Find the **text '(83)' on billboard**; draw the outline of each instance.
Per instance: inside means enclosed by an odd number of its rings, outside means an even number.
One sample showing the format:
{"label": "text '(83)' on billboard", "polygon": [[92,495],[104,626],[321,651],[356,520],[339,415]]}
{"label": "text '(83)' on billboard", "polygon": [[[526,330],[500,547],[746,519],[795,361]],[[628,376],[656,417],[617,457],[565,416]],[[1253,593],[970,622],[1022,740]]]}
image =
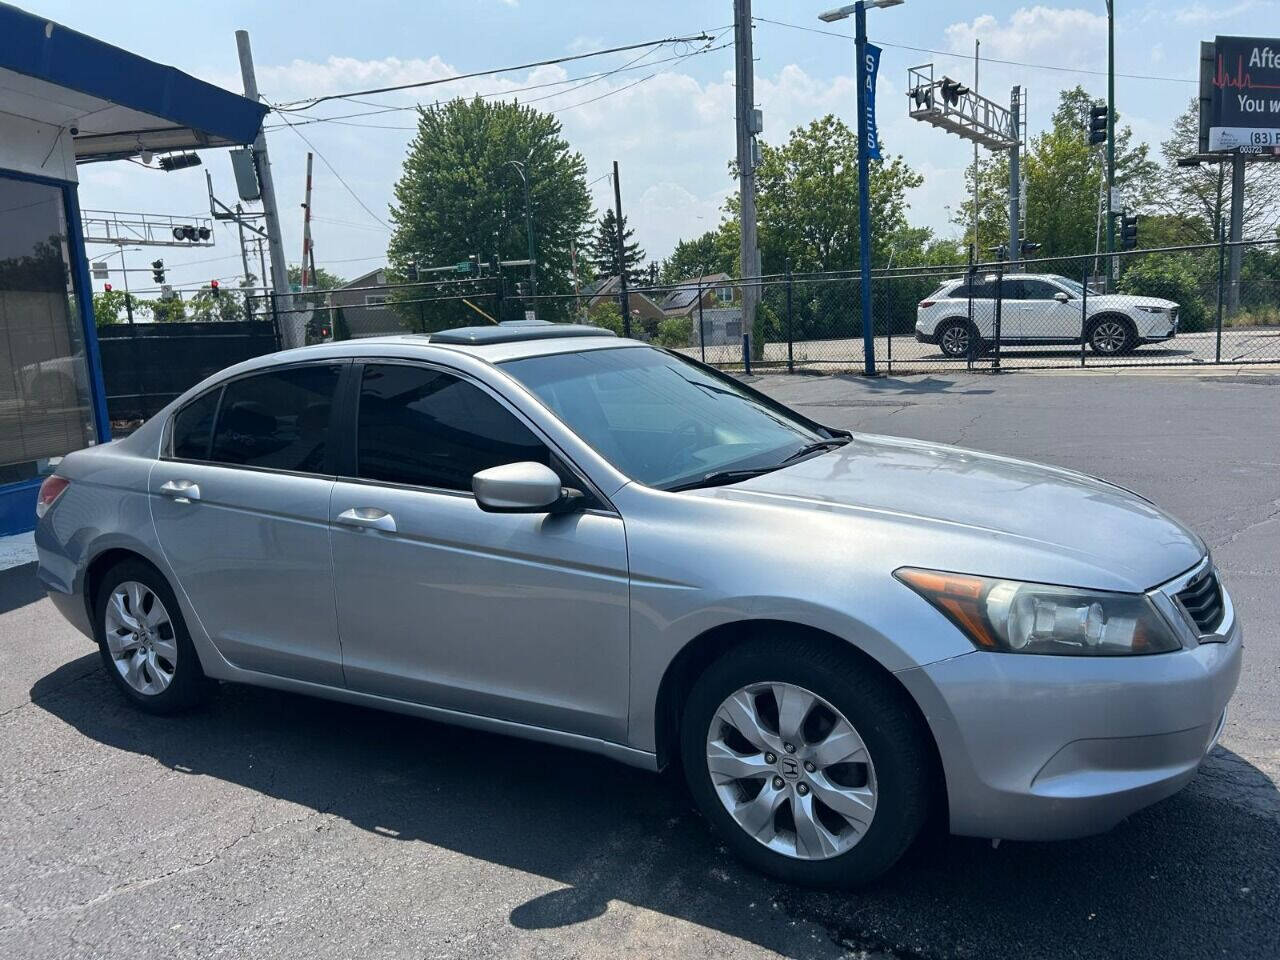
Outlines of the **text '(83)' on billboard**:
{"label": "text '(83)' on billboard", "polygon": [[1250,38],[1217,36],[1215,43],[1215,63],[1212,86],[1208,149],[1216,151],[1255,147],[1274,147],[1280,145],[1280,39]]}

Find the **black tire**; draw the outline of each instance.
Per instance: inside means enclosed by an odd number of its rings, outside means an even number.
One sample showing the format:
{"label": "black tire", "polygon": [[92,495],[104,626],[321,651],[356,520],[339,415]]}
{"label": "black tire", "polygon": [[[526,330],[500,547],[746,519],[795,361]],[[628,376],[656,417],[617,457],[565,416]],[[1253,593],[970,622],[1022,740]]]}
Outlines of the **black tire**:
{"label": "black tire", "polygon": [[1132,321],[1125,317],[1113,315],[1105,315],[1091,320],[1087,338],[1091,352],[1100,356],[1119,356],[1132,352],[1137,345],[1137,333]]}
{"label": "black tire", "polygon": [[[869,883],[893,866],[921,831],[928,812],[932,778],[927,732],[901,689],[854,653],[805,637],[780,637],[758,638],[736,647],[711,664],[693,685],[681,721],[681,759],[685,778],[697,807],[736,856],[762,872],[791,883],[829,887],[848,887]],[[707,737],[718,710],[727,697],[754,683],[789,683],[810,691],[844,714],[863,740],[874,766],[877,795],[874,815],[864,834],[850,849],[826,859],[801,859],[770,849],[737,824],[717,794],[707,766]]]}
{"label": "black tire", "polygon": [[[104,667],[112,681],[130,703],[144,711],[155,714],[171,714],[191,709],[203,703],[217,686],[204,675],[175,595],[164,576],[152,565],[140,559],[123,560],[106,572],[100,580],[94,601],[94,629]],[[115,587],[132,580],[145,586],[162,602],[169,618],[171,638],[177,649],[177,661],[173,666],[173,675],[166,688],[157,693],[142,693],[130,686],[118,668],[109,648],[106,635],[107,606]]]}
{"label": "black tire", "polygon": [[978,357],[983,350],[982,339],[974,342],[978,332],[968,320],[953,319],[943,320],[936,331],[938,346],[943,354],[955,360],[963,360],[971,351]]}

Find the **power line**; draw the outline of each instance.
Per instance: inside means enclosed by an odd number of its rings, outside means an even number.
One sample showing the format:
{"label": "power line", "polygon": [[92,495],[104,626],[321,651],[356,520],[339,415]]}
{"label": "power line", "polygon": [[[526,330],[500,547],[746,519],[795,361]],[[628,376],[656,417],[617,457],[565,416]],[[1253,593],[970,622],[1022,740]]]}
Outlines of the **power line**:
{"label": "power line", "polygon": [[[687,60],[691,57],[724,49],[726,45],[715,47],[705,47],[690,53],[678,54],[645,64],[638,64],[634,61],[624,66],[596,73],[550,81],[497,91],[474,94],[479,99],[502,98],[529,91],[606,78],[620,73],[649,68],[668,63]],[[321,123],[336,123],[340,125],[380,129],[416,129],[417,126],[364,124],[350,124],[343,121],[397,112],[415,110],[421,107],[439,107],[443,101],[419,102],[403,105],[389,105],[368,101],[353,101],[380,108],[328,117],[316,117],[291,121],[295,127]],[[526,105],[566,94],[580,87],[572,87],[546,96],[523,101]],[[280,129],[285,126],[281,124],[268,124],[264,129]],[[720,33],[712,41],[720,39]]]}
{"label": "power line", "polygon": [[[982,62],[1059,72],[1100,76],[1107,76],[1107,70],[1095,70],[1039,63],[1033,63],[989,57],[983,57]],[[933,49],[881,40],[876,38],[876,45],[954,58],[967,61],[971,60],[971,55]],[[761,22],[810,33],[839,38],[847,41],[851,39],[847,34],[760,17],[753,17],[753,21]],[[1187,78],[1137,74],[1117,73],[1114,75],[1121,78],[1166,82],[1196,84],[1197,80]]]}
{"label": "power line", "polygon": [[369,215],[384,228],[391,230],[390,226],[373,212],[371,208],[361,199],[327,159],[302,132],[296,129],[292,123],[282,116],[281,118],[292,131],[302,139],[312,151],[316,154],[344,188]]}
{"label": "power line", "polygon": [[374,95],[408,89],[414,89],[446,83],[564,63],[638,49],[673,44],[712,40],[711,36],[704,32],[694,36],[674,37],[625,45],[510,66],[456,75],[448,77],[356,91],[343,94],[332,94],[272,105],[277,112],[295,112],[311,108],[327,101]]}

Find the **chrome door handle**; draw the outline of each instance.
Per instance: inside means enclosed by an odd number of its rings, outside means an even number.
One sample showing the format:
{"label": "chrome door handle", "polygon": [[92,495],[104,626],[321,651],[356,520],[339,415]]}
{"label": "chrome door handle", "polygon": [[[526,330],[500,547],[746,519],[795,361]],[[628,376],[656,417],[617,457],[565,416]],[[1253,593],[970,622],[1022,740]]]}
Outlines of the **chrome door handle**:
{"label": "chrome door handle", "polygon": [[385,511],[375,507],[353,507],[342,512],[336,517],[336,521],[343,524],[352,526],[376,529],[386,532],[395,532],[397,528],[394,517]]}
{"label": "chrome door handle", "polygon": [[201,495],[198,484],[189,480],[171,480],[162,484],[159,489],[161,493],[172,498],[176,501],[186,503],[199,500]]}

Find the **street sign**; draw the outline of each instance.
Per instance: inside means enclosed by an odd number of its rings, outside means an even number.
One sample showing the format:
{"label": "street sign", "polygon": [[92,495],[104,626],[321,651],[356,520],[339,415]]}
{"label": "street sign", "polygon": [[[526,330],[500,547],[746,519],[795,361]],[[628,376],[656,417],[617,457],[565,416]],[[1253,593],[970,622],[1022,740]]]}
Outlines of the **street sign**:
{"label": "street sign", "polygon": [[1215,38],[1214,63],[1209,101],[1208,148],[1211,152],[1238,149],[1280,146],[1280,39],[1219,36]]}
{"label": "street sign", "polygon": [[105,262],[95,262],[91,265],[92,269],[92,279],[98,279],[105,280],[109,278],[108,264]]}
{"label": "street sign", "polygon": [[455,273],[470,273],[472,268],[472,262],[469,260],[456,263],[453,268]]}

